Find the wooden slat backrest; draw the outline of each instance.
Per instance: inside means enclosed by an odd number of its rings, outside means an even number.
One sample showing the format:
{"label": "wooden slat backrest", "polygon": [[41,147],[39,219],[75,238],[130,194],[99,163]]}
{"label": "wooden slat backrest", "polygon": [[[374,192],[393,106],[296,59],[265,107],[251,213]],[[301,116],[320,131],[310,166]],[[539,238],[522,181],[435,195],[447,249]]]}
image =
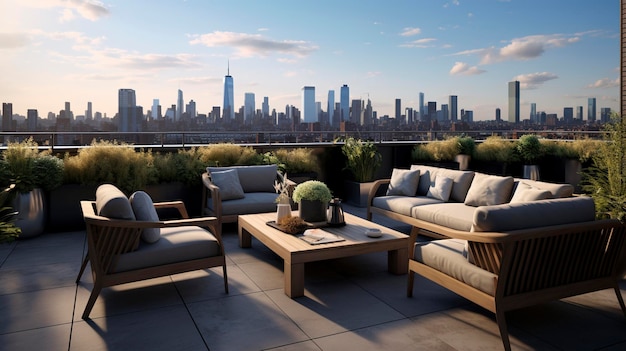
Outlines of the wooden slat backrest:
{"label": "wooden slat backrest", "polygon": [[475,265],[491,272],[495,274],[499,274],[502,259],[503,247],[501,243],[485,243],[469,241],[468,244],[468,250]]}
{"label": "wooden slat backrest", "polygon": [[505,242],[503,250],[503,258],[499,279],[504,285],[503,296],[508,296],[581,282],[599,278],[613,277],[623,271],[624,261],[626,254],[626,233],[623,225],[616,221],[597,221],[597,223],[583,224],[579,226],[559,227],[552,230],[544,230],[542,235],[534,234],[520,237],[519,240],[512,240]]}

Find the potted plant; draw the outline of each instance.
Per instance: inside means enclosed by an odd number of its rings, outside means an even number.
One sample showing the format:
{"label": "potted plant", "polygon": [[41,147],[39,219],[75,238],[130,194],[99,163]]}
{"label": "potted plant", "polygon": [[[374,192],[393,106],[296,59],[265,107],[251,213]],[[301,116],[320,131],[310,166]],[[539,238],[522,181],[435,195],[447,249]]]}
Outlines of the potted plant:
{"label": "potted plant", "polygon": [[344,169],[348,170],[352,175],[353,181],[348,180],[344,183],[346,200],[351,203],[357,206],[363,207],[367,206],[367,198],[375,177],[376,172],[382,163],[382,157],[374,143],[370,141],[365,141],[349,137],[345,142],[341,149],[343,154],[346,158],[346,165]]}
{"label": "potted plant", "polygon": [[516,144],[516,150],[524,164],[523,173],[523,179],[539,180],[539,167],[536,162],[543,156],[543,148],[539,139],[535,134],[526,134],[519,138]]}
{"label": "potted plant", "polygon": [[474,161],[473,166],[475,170],[485,173],[500,175],[510,175],[509,165],[517,160],[517,156],[515,150],[515,144],[509,140],[504,139],[498,136],[490,136],[476,146],[473,157]]}
{"label": "potted plant", "polygon": [[330,190],[325,183],[315,180],[309,180],[297,185],[293,191],[292,198],[295,203],[298,203],[299,213],[299,217],[308,222],[322,222],[327,220],[327,206],[332,197]]}
{"label": "potted plant", "polygon": [[21,233],[21,228],[15,225],[15,221],[17,213],[11,205],[12,199],[12,192],[16,184],[11,184],[0,193],[0,243],[6,243],[14,241]]}
{"label": "potted plant", "polygon": [[468,136],[463,136],[454,138],[458,149],[458,153],[455,157],[455,161],[459,163],[459,170],[465,170],[469,169],[469,163],[474,152],[476,147],[475,142],[473,138]]}
{"label": "potted plant", "polygon": [[64,166],[63,161],[45,151],[39,152],[37,144],[31,137],[21,142],[10,142],[3,154],[3,161],[0,165],[4,170],[0,174],[8,175],[10,179],[3,179],[3,186],[10,182],[15,184],[15,197],[13,201],[13,208],[18,212],[15,223],[21,230],[20,237],[27,238],[39,235],[44,232],[46,216],[45,195],[62,184]]}

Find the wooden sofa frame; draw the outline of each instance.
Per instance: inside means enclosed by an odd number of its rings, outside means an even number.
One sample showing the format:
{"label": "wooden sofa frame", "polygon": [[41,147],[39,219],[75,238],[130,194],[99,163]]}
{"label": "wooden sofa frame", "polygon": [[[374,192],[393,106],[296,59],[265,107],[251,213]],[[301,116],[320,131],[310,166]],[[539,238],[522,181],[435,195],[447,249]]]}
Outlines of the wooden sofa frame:
{"label": "wooden sofa frame", "polygon": [[[626,318],[626,307],[619,288],[619,282],[626,272],[626,227],[617,220],[595,221],[498,233],[492,232],[471,233],[452,230],[445,232],[449,237],[468,241],[468,252],[472,255],[476,265],[497,275],[494,294],[488,294],[427,265],[410,258],[407,291],[407,296],[411,297],[413,292],[414,272],[495,313],[505,351],[511,349],[505,316],[505,312],[516,309],[586,293],[610,288],[614,289],[622,311]],[[413,251],[418,230],[411,233],[411,253]]]}
{"label": "wooden sofa frame", "polygon": [[[93,287],[88,301],[82,316],[83,319],[87,319],[102,289],[111,286],[207,268],[222,266],[225,292],[228,293],[227,273],[224,247],[221,235],[221,229],[215,217],[189,218],[186,208],[182,201],[163,202],[154,203],[155,209],[170,208],[177,208],[182,219],[159,221],[145,221],[112,219],[96,215],[95,207],[96,201],[80,201],[86,228],[88,243],[88,252],[82,263],[76,282],[78,284],[88,262],[90,261],[93,280]],[[120,272],[114,271],[120,255],[133,251],[139,244],[141,233],[144,228],[158,228],[179,227],[181,226],[195,226],[208,228],[217,240],[220,247],[220,255],[209,257]]]}

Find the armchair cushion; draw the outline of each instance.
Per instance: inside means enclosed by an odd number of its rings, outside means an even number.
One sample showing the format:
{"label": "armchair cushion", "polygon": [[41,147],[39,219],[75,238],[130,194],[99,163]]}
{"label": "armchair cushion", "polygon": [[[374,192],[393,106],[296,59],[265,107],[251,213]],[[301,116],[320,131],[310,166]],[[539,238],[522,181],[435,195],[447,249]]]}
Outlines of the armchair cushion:
{"label": "armchair cushion", "polygon": [[[142,221],[149,221],[154,222],[159,221],[159,218],[153,202],[150,196],[145,191],[137,191],[131,195],[129,199],[134,213],[137,220]],[[144,228],[141,235],[141,239],[147,243],[154,243],[159,240],[161,235],[160,228]]]}
{"label": "armchair cushion", "polygon": [[409,170],[399,169],[393,168],[390,182],[388,187],[386,195],[394,195],[415,196],[417,189],[420,175],[419,170]]}
{"label": "armchair cushion", "polygon": [[161,238],[158,242],[151,244],[141,243],[138,250],[121,255],[114,272],[121,272],[179,262],[189,261],[195,259],[217,256],[221,254],[219,244],[216,238],[208,231],[200,227],[194,226],[183,226],[177,227],[161,228]]}
{"label": "armchair cushion", "polygon": [[442,176],[439,176],[435,179],[434,183],[430,186],[426,196],[432,198],[447,202],[450,197],[451,192],[453,184],[453,180],[450,178]]}
{"label": "armchair cushion", "polygon": [[221,200],[227,200],[240,199],[245,197],[244,191],[240,183],[237,170],[233,169],[228,170],[211,172],[211,178],[213,182],[216,186],[220,188]]}
{"label": "armchair cushion", "polygon": [[135,220],[135,216],[129,201],[125,194],[115,186],[111,184],[101,184],[96,191],[96,214],[100,216],[117,219]]}

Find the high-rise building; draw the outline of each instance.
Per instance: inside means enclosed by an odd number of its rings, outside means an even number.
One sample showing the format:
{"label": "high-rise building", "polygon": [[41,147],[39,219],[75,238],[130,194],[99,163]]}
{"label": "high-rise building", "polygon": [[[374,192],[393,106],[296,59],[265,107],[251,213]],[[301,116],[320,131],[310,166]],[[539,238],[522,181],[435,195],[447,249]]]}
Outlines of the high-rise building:
{"label": "high-rise building", "polygon": [[335,112],[334,114],[335,106],[335,92],[334,90],[330,90],[328,91],[327,110],[329,119],[329,123],[331,126],[338,125],[338,121],[334,121]]}
{"label": "high-rise building", "polygon": [[576,109],[576,120],[581,121],[583,120],[583,106],[577,106]]}
{"label": "high-rise building", "polygon": [[38,110],[36,109],[28,109],[27,112],[27,130],[30,131],[36,131],[37,129],[38,115]]}
{"label": "high-rise building", "polygon": [[2,131],[12,131],[13,118],[12,103],[3,103],[2,106]]}
{"label": "high-rise building", "polygon": [[74,118],[73,114],[70,107],[70,102],[65,102],[65,116],[71,120],[75,119]]}
{"label": "high-rise building", "polygon": [[431,121],[436,120],[437,116],[437,102],[431,101],[429,101],[427,105],[428,111],[427,109],[426,115],[427,113],[426,119],[423,119],[423,121],[427,122],[429,125]]}
{"label": "high-rise building", "polygon": [[307,123],[311,123],[318,122],[317,111],[315,100],[315,87],[311,86],[304,86],[302,89],[302,112],[303,110],[302,118],[302,122]]}
{"label": "high-rise building", "polygon": [[566,124],[570,124],[573,122],[574,118],[574,111],[573,107],[564,107],[563,116],[564,121]]}
{"label": "high-rise building", "polygon": [[249,124],[251,124],[254,118],[255,110],[256,110],[255,103],[255,94],[249,92],[244,94],[244,123]]}
{"label": "high-rise building", "polygon": [[424,94],[425,93],[421,92],[419,94],[419,117],[421,120],[425,120],[425,111],[424,98]]}
{"label": "high-rise building", "polygon": [[605,123],[610,122],[611,110],[611,108],[605,107],[604,107],[600,109],[601,115],[600,119],[602,123]]}
{"label": "high-rise building", "polygon": [[350,121],[355,124],[360,125],[362,125],[364,114],[363,101],[360,99],[353,99],[351,103],[351,117]]}
{"label": "high-rise building", "polygon": [[186,106],[185,111],[189,118],[195,118],[197,114],[196,107],[196,102],[192,99]]}
{"label": "high-rise building", "polygon": [[118,94],[118,113],[119,123],[118,130],[121,132],[135,132],[139,131],[139,124],[141,116],[140,112],[136,103],[136,97],[134,89],[119,89]]}
{"label": "high-rise building", "polygon": [[596,98],[588,98],[588,115],[587,120],[590,122],[595,122],[596,120]]}
{"label": "high-rise building", "polygon": [[341,120],[339,121],[349,121],[350,119],[350,110],[349,89],[348,85],[345,84],[341,87],[340,92],[340,100],[341,112],[340,116]]}
{"label": "high-rise building", "polygon": [[447,104],[442,104],[441,107],[441,113],[439,117],[439,114],[437,119],[440,121],[444,121],[448,119],[449,117],[449,105]]}
{"label": "high-rise building", "polygon": [[224,78],[224,89],[223,110],[223,114],[222,118],[226,120],[233,121],[235,117],[234,98],[234,86],[233,77],[229,73],[229,64],[227,74]]}
{"label": "high-rise building", "polygon": [[508,121],[512,123],[520,123],[520,81],[513,81],[508,83]]}
{"label": "high-rise building", "polygon": [[151,114],[152,119],[156,120],[160,118],[160,103],[159,99],[153,99]]}
{"label": "high-rise building", "polygon": [[363,115],[363,125],[369,125],[374,124],[373,108],[372,107],[371,100],[368,98]]}
{"label": "high-rise building", "polygon": [[531,123],[538,123],[539,121],[537,119],[536,103],[531,103],[530,106],[530,119]]}
{"label": "high-rise building", "polygon": [[89,121],[93,119],[92,102],[88,102],[87,105],[87,109],[85,112],[85,119]]}
{"label": "high-rise building", "polygon": [[448,117],[447,115],[448,120],[452,122],[456,122],[458,119],[458,97],[455,95],[450,95],[449,97],[448,110]]}
{"label": "high-rise building", "polygon": [[395,100],[395,115],[396,121],[400,121],[402,117],[401,103],[401,99],[397,98]]}
{"label": "high-rise building", "polygon": [[495,120],[499,122],[500,120],[501,122],[501,110],[500,108],[496,108],[495,113]]}
{"label": "high-rise building", "polygon": [[267,118],[270,116],[269,103],[269,99],[266,95],[266,97],[263,97],[262,108],[262,116],[263,118]]}
{"label": "high-rise building", "polygon": [[180,121],[184,112],[184,105],[183,94],[182,90],[178,89],[177,103],[176,108],[176,115],[175,119],[176,121]]}

